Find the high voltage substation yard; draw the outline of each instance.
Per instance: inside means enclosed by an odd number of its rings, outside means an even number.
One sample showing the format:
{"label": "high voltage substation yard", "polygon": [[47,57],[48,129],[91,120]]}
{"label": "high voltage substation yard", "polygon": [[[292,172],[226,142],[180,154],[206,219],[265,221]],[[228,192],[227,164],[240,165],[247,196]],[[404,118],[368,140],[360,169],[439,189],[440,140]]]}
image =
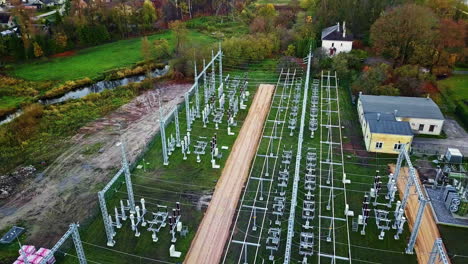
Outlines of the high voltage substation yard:
{"label": "high voltage substation yard", "polygon": [[[126,151],[127,141],[123,136],[115,147],[121,149],[121,163],[116,165],[116,174],[95,193],[100,205],[98,214],[88,223],[73,223],[64,235],[38,263],[49,263],[52,258],[64,263],[192,263],[450,263],[443,244],[427,205],[429,200],[421,185],[406,148],[402,147],[399,156],[374,156],[362,157],[346,147],[350,110],[350,101],[347,87],[340,86],[339,76],[334,72],[318,72],[312,68],[312,53],[294,67],[278,69],[273,65],[256,62],[246,68],[222,63],[225,56],[221,48],[196,66],[193,85],[186,93],[180,105],[168,110],[157,92],[143,106],[160,114],[154,124],[160,131],[133,165],[129,163]],[[20,250],[22,256],[28,253]]]}

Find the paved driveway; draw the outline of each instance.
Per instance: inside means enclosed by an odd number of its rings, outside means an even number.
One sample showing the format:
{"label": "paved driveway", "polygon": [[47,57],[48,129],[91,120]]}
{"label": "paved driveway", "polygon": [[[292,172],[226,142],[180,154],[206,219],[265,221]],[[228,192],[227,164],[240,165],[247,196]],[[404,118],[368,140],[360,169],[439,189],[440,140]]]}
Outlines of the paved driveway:
{"label": "paved driveway", "polygon": [[465,157],[468,157],[468,134],[455,120],[451,119],[446,119],[444,123],[443,129],[447,136],[447,139],[425,138],[421,138],[415,137],[413,141],[412,147],[414,152],[427,154],[430,155],[436,155],[445,154],[446,149],[449,147],[458,148],[462,152]]}

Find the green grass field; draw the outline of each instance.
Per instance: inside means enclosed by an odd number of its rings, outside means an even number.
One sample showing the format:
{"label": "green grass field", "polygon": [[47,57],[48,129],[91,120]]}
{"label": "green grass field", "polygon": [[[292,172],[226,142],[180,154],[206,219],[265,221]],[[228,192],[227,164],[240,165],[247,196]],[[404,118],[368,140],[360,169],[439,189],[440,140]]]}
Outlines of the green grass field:
{"label": "green grass field", "polygon": [[439,104],[444,113],[449,115],[453,117],[459,121],[459,124],[468,129],[468,75],[463,75],[454,75],[444,80],[438,81],[438,85],[440,92],[442,100]]}
{"label": "green grass field", "polygon": [[[31,63],[27,63],[15,65],[11,75],[17,77],[35,81],[48,80],[63,81],[81,79],[86,77],[93,78],[100,77],[103,72],[113,69],[128,66],[138,62],[142,60],[141,47],[141,38],[132,38],[134,39],[122,40],[81,50],[79,50],[74,56],[49,59],[46,61],[35,61]],[[188,34],[188,41],[200,44],[209,44],[213,43],[217,40],[205,34],[190,30]],[[149,35],[148,40],[167,39],[172,48],[174,45],[174,34],[170,31]]]}
{"label": "green grass field", "polygon": [[196,18],[187,21],[187,27],[198,31],[206,34],[213,35],[222,39],[229,37],[243,35],[249,33],[248,26],[244,23],[240,21],[234,21],[232,17],[228,16],[204,16]]}
{"label": "green grass field", "polygon": [[0,109],[4,109],[15,108],[19,107],[19,105],[23,102],[28,99],[27,97],[23,97],[7,96],[4,96],[0,97]]}
{"label": "green grass field", "polygon": [[454,75],[446,79],[439,81],[438,83],[447,89],[449,89],[452,93],[456,94],[456,99],[459,100],[468,100],[468,75]]}

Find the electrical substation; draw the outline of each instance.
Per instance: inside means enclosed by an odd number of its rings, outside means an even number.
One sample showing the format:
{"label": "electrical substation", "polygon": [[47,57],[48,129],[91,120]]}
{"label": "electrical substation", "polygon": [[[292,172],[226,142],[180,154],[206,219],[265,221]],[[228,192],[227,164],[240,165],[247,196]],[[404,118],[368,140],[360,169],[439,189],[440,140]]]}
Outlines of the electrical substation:
{"label": "electrical substation", "polygon": [[[428,207],[431,199],[420,181],[407,147],[402,143],[398,157],[363,157],[350,155],[347,133],[349,121],[343,119],[349,109],[343,108],[343,100],[349,100],[336,72],[314,72],[312,52],[295,66],[269,70],[276,79],[261,79],[224,62],[225,55],[220,46],[217,52],[212,51],[211,58],[194,65],[194,81],[176,106],[168,110],[158,92],[143,105],[149,110],[158,112],[158,119],[152,121],[160,129],[142,158],[131,163],[127,153],[127,143],[123,136],[115,145],[121,151],[121,161],[115,165],[116,174],[96,193],[100,211],[93,225],[97,239],[89,242],[90,236],[79,237],[86,227],[73,224],[60,240],[38,262],[32,257],[36,251],[26,247],[19,252],[22,263],[54,263],[59,248],[71,237],[74,247],[68,254],[75,254],[79,263],[112,263],[127,263],[131,260],[143,262],[186,263],[365,263],[392,263],[392,257],[403,263],[417,260],[421,263],[451,263]],[[466,182],[452,181],[450,185],[441,187],[447,209],[456,212],[465,210]]]}

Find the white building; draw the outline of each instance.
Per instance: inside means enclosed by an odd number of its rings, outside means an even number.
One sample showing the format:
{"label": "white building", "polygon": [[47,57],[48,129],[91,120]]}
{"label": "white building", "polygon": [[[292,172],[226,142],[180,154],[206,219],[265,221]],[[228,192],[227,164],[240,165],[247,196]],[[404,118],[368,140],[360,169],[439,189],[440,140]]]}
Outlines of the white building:
{"label": "white building", "polygon": [[377,113],[389,115],[393,115],[396,121],[401,122],[408,122],[412,131],[416,134],[440,135],[444,122],[444,117],[439,108],[431,98],[417,97],[387,96],[364,95],[360,94],[358,102],[358,112],[361,123],[364,127],[366,114],[373,113]]}
{"label": "white building", "polygon": [[351,33],[347,32],[345,23],[344,21],[341,29],[340,22],[336,25],[326,28],[322,32],[321,36],[322,44],[322,48],[326,50],[327,54],[331,56],[338,54],[342,52],[350,52],[352,49],[353,40],[353,36]]}

